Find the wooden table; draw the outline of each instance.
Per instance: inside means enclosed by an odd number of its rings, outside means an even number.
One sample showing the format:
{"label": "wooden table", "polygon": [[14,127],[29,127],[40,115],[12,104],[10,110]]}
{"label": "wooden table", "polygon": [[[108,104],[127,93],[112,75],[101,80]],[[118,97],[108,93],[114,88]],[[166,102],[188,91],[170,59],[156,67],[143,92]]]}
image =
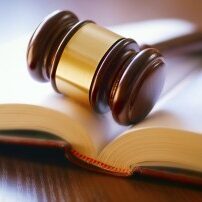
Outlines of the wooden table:
{"label": "wooden table", "polygon": [[55,201],[59,202],[66,201],[139,201],[137,202],[146,201],[177,201],[198,202],[202,201],[202,188],[167,182],[160,180],[135,176],[130,178],[115,177],[107,175],[90,172],[73,165],[65,159],[62,151],[57,150],[29,148],[25,148],[18,146],[0,144],[0,201],[4,202],[11,201],[23,202],[34,201],[46,201],[50,202]]}
{"label": "wooden table", "polygon": [[[145,178],[136,176],[129,178],[116,177],[90,172],[73,165],[66,160],[63,153],[58,150],[52,150],[16,147],[18,146],[0,145],[0,202],[22,202],[37,201],[41,202],[45,201],[49,202],[54,201],[58,202],[69,201],[128,201],[135,201],[139,202],[144,201],[177,201],[198,202],[202,201],[202,189],[198,187],[187,186],[180,184],[176,184],[154,179]],[[34,30],[43,17],[53,10],[60,8],[73,10],[81,17],[85,19],[90,18],[102,24],[110,24],[136,20],[141,20],[153,17],[182,17],[201,23],[201,11],[202,3],[189,1],[179,0],[166,1],[161,4],[157,1],[151,1],[149,5],[145,6],[145,2],[139,1],[128,0],[123,7],[121,1],[119,0],[119,4],[115,1],[89,2],[89,5],[82,1],[58,1],[54,3],[50,0],[42,1],[35,0],[29,1],[23,0],[20,2],[4,2],[1,7],[1,18],[6,20],[1,20],[1,41],[10,40],[21,34],[22,35]],[[157,4],[159,9],[153,9]],[[93,8],[89,13],[89,6]],[[181,6],[184,5],[183,13]]]}

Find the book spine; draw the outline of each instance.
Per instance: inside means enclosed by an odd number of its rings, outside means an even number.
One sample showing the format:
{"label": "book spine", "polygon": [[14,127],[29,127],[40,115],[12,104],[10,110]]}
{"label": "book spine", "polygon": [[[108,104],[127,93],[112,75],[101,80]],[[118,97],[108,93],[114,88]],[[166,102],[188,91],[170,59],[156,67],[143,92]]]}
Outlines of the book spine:
{"label": "book spine", "polygon": [[3,136],[3,134],[0,138],[0,144],[16,145],[45,148],[53,148],[63,150],[66,157],[69,160],[73,163],[82,167],[96,172],[108,174],[118,176],[127,177],[133,175],[147,176],[149,177],[161,179],[185,184],[189,184],[193,185],[202,186],[202,177],[192,176],[181,173],[176,173],[170,172],[166,170],[158,170],[154,168],[148,167],[136,167],[132,170],[128,169],[117,168],[94,159],[86,156],[73,149],[70,144],[64,141],[56,140],[48,140],[32,138],[8,136]]}
{"label": "book spine", "polygon": [[133,175],[132,174],[132,170],[128,169],[126,169],[114,167],[105,163],[101,162],[97,160],[86,156],[73,149],[68,150],[70,151],[64,152],[66,153],[66,157],[72,162],[82,167],[84,167],[90,170],[92,170],[96,172],[108,173],[109,174],[117,176],[121,176],[125,177]]}
{"label": "book spine", "polygon": [[96,160],[96,159],[91,158],[84,155],[71,148],[71,145],[65,141],[55,140],[40,139],[27,137],[11,136],[4,135],[0,135],[0,144],[15,145],[26,146],[30,147],[43,148],[48,148],[46,149],[53,148],[63,150],[65,155],[67,159],[76,164],[80,166],[97,172],[101,172],[110,174],[118,176],[129,176],[133,173],[128,169],[122,169],[111,166]]}
{"label": "book spine", "polygon": [[125,177],[133,175],[137,175],[159,179],[169,181],[181,183],[185,184],[189,184],[198,186],[202,186],[202,176],[192,176],[187,174],[170,172],[165,169],[166,170],[158,170],[154,168],[156,167],[143,167],[139,166],[134,168],[133,170],[127,169],[117,168],[98,161],[94,159],[81,154],[75,150],[73,149],[72,149],[67,152],[66,153],[69,160],[78,165],[97,172],[107,173],[112,175]]}

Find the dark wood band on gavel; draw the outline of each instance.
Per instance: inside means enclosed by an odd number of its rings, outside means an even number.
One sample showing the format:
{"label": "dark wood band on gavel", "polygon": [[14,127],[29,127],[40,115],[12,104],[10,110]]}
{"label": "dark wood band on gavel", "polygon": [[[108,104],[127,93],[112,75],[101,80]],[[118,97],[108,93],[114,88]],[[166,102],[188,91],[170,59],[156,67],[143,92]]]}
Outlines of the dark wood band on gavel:
{"label": "dark wood band on gavel", "polygon": [[115,120],[119,123],[125,125],[136,123],[144,118],[150,112],[157,100],[161,92],[164,82],[164,64],[162,56],[157,49],[152,48],[148,48],[141,50],[137,43],[132,39],[128,39],[123,37],[97,25],[91,21],[87,21],[79,22],[78,18],[72,13],[68,11],[57,11],[47,17],[38,27],[34,33],[28,45],[27,60],[30,74],[36,79],[40,81],[51,81],[52,85],[56,91],[88,104],[98,113],[104,113],[110,110]]}

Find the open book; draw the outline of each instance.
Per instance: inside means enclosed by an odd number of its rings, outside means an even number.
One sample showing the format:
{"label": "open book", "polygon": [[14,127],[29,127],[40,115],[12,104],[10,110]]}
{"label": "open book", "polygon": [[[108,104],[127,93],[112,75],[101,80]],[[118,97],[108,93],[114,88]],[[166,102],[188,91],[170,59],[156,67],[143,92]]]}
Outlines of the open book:
{"label": "open book", "polygon": [[[26,144],[47,145],[51,146],[58,145],[64,147],[67,157],[71,160],[80,165],[88,168],[122,176],[130,176],[135,172],[155,176],[160,176],[164,178],[171,178],[187,182],[202,183],[202,71],[202,57],[195,55],[182,55],[177,57],[167,58],[167,68],[166,66],[167,79],[163,94],[158,102],[152,111],[146,119],[137,125],[129,127],[120,126],[114,121],[110,114],[100,115],[96,114],[86,107],[62,95],[55,93],[50,84],[42,84],[34,81],[28,73],[26,65],[26,50],[29,38],[28,37],[0,46],[0,55],[1,55],[0,66],[0,141]],[[132,37],[141,43],[155,44],[160,40],[164,41],[170,38],[185,34],[194,30],[194,26],[189,23],[177,20],[161,20],[128,25],[118,26],[111,28],[123,35]],[[29,130],[47,132],[56,136],[53,136],[41,133],[40,137],[36,132],[28,132],[27,136],[16,133],[8,133],[7,130]],[[165,27],[171,27],[172,29],[169,35]],[[154,27],[155,32],[149,32],[151,26]],[[146,40],[144,38],[146,32]]]}

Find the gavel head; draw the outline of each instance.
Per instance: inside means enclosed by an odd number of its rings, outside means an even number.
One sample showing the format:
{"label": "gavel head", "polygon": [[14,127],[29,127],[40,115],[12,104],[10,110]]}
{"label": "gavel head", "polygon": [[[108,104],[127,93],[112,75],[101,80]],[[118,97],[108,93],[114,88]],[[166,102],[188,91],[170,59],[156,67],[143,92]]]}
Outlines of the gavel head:
{"label": "gavel head", "polygon": [[153,48],[148,48],[141,50],[137,43],[132,39],[125,38],[106,29],[97,25],[91,21],[79,21],[77,17],[72,12],[66,11],[56,11],[47,17],[37,28],[31,38],[28,46],[27,57],[28,68],[31,75],[34,79],[41,81],[50,81],[54,89],[58,92],[69,96],[75,99],[91,105],[94,111],[100,113],[104,113],[110,110],[115,120],[120,124],[127,125],[136,123],[144,118],[150,112],[157,100],[162,90],[164,82],[164,61],[159,51]]}

